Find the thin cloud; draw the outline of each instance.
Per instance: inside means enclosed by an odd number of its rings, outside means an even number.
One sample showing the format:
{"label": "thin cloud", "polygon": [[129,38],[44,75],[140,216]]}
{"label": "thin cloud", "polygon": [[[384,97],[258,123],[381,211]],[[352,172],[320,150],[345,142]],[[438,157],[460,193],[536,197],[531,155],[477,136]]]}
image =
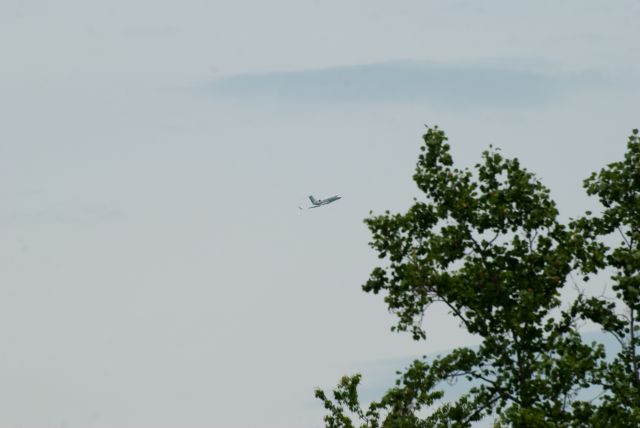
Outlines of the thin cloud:
{"label": "thin cloud", "polygon": [[[387,389],[393,386],[397,376],[396,371],[405,369],[410,366],[413,361],[422,359],[422,356],[416,355],[402,358],[394,358],[374,360],[359,362],[350,368],[350,373],[361,372],[364,380],[363,387],[360,392],[363,402],[380,399]],[[599,331],[582,332],[582,338],[586,344],[595,342],[604,345],[608,361],[612,360],[614,355],[621,351],[619,343],[609,334]],[[456,398],[462,395],[472,386],[478,386],[478,382],[462,379],[449,384],[443,382],[439,386],[445,393],[445,400]],[[428,361],[435,359],[435,357],[447,355],[451,350],[440,352],[435,352],[426,356]],[[589,395],[595,396],[593,388],[582,392],[582,400]],[[477,350],[479,346],[471,345],[471,349]]]}
{"label": "thin cloud", "polygon": [[0,216],[1,221],[14,225],[61,225],[92,226],[121,220],[126,217],[124,212],[115,208],[99,205],[79,207],[54,207],[48,208],[15,210]]}
{"label": "thin cloud", "polygon": [[260,100],[302,103],[406,103],[449,105],[482,105],[505,106],[547,103],[567,94],[608,84],[607,78],[597,73],[586,71],[580,72],[546,73],[501,65],[448,65],[403,61],[297,71],[244,74],[222,78],[207,86],[215,98],[227,100]]}

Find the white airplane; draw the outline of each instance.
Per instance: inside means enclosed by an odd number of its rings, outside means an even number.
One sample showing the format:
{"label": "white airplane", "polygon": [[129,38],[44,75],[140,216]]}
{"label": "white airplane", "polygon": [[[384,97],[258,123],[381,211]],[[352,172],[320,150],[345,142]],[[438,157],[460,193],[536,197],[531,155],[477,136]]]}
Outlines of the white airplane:
{"label": "white airplane", "polygon": [[326,205],[335,201],[341,199],[341,196],[336,195],[323,199],[318,200],[316,199],[311,195],[310,194],[309,198],[313,206],[309,207],[309,209],[313,208],[317,208],[321,206]]}

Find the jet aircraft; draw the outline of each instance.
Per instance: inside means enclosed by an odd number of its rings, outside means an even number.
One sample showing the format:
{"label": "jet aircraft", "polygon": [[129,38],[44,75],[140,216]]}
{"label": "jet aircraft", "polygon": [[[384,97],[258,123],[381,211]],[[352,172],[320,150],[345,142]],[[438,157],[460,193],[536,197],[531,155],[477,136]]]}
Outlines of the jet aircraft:
{"label": "jet aircraft", "polygon": [[309,198],[313,206],[309,207],[310,208],[317,208],[321,206],[326,205],[335,201],[341,199],[341,196],[336,195],[323,199],[318,200],[316,199],[311,195],[310,194]]}

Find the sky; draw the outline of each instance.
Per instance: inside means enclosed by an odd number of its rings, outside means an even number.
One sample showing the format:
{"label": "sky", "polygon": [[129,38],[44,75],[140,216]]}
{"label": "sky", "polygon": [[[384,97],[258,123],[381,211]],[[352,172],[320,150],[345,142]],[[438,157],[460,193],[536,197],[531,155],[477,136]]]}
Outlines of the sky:
{"label": "sky", "polygon": [[[449,136],[455,162],[471,167],[490,143],[537,174],[551,190],[565,219],[595,206],[582,192],[581,182],[591,172],[621,158],[630,129],[638,127],[640,1],[581,0],[521,2],[332,0],[216,1],[4,1],[0,3],[0,196],[0,377],[0,426],[30,428],[321,427],[323,410],[312,394],[315,386],[332,387],[344,373],[375,373],[375,388],[410,358],[478,342],[461,331],[443,308],[434,307],[424,320],[429,340],[419,343],[389,330],[394,321],[380,297],[365,294],[359,289],[379,260],[368,246],[369,234],[363,223],[369,212],[404,211],[418,194],[411,180],[425,124],[443,128]],[[322,209],[301,211],[310,193],[319,198],[339,193],[343,199]]]}

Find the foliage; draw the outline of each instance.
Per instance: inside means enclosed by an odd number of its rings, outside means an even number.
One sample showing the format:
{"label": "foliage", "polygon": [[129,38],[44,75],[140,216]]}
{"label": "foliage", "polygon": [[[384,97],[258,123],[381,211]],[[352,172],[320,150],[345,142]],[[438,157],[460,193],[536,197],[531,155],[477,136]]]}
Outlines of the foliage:
{"label": "foliage", "polygon": [[[599,267],[611,268],[614,273],[611,278],[616,298],[615,302],[603,297],[591,299],[590,307],[582,311],[582,316],[599,324],[603,330],[613,335],[621,345],[621,350],[607,366],[598,382],[605,390],[601,405],[594,410],[593,420],[600,424],[635,427],[640,426],[640,344],[638,320],[640,309],[640,141],[638,130],[634,130],[627,143],[627,150],[622,161],[609,164],[598,173],[594,173],[583,182],[587,193],[597,197],[604,208],[598,216],[587,215],[574,223],[575,229],[601,244],[591,246],[591,257],[605,262],[589,266],[594,272]],[[613,234],[620,239],[618,245],[609,246],[603,244],[604,238]]]}
{"label": "foliage", "polygon": [[[387,213],[364,220],[372,234],[371,246],[387,264],[374,269],[362,290],[381,295],[398,320],[392,330],[409,332],[415,340],[425,340],[428,334],[421,320],[432,303],[444,304],[464,328],[481,339],[478,349],[460,348],[431,362],[417,360],[399,377],[394,388],[363,411],[357,394],[361,376],[344,377],[329,399],[322,389],[315,392],[329,413],[325,418],[327,428],[354,427],[357,419],[362,427],[466,427],[488,415],[495,415],[497,426],[531,427],[592,426],[640,426],[640,383],[637,318],[640,305],[640,143],[636,131],[631,135],[624,161],[610,165],[584,182],[588,194],[598,196],[605,209],[599,216],[587,215],[564,225],[546,187],[516,159],[505,159],[498,149],[489,148],[472,170],[455,168],[445,133],[436,127],[427,130],[413,179],[424,195],[404,214]],[[560,292],[572,282],[572,272],[581,273],[585,278],[608,267],[613,269],[617,302],[581,294],[567,307],[561,305]],[[584,343],[575,325],[578,319],[589,319],[619,339],[623,350],[611,360],[606,360],[603,345]],[[473,381],[468,392],[453,402],[442,402],[441,383],[463,377]],[[596,385],[603,390],[599,399],[582,402],[580,392]],[[605,236],[618,231],[624,240],[617,248],[605,245]]]}

